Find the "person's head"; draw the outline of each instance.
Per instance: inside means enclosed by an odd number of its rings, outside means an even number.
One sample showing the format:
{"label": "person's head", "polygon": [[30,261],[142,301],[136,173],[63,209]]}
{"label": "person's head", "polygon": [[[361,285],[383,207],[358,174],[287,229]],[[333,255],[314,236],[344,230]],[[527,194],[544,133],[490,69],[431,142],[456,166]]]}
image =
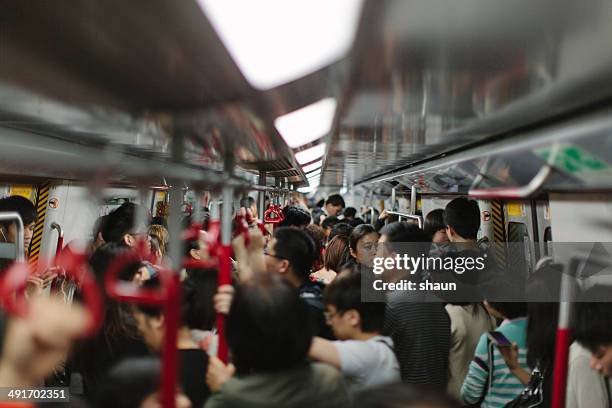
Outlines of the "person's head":
{"label": "person's head", "polygon": [[161,265],[163,259],[163,255],[160,244],[157,237],[151,235],[150,234],[149,239],[151,250],[151,256],[150,260],[153,265]]}
{"label": "person's head", "polygon": [[[12,196],[10,197],[0,199],[0,213],[9,212],[16,212],[21,217],[24,229],[24,239],[23,237],[24,250],[27,251],[30,244],[37,219],[37,213],[34,204],[29,200],[21,196]],[[12,243],[16,243],[17,239],[17,226],[15,222],[10,221],[0,223],[0,241]]]}
{"label": "person's head", "polygon": [[341,222],[336,216],[327,216],[321,223],[321,225],[325,233],[326,237],[328,237],[331,233],[333,227],[337,224]]}
{"label": "person's head", "polygon": [[506,319],[510,320],[525,317],[527,316],[527,302],[499,302],[487,301],[486,303],[487,309],[495,318],[500,319]]}
{"label": "person's head", "polygon": [[354,408],[458,408],[462,406],[459,402],[435,389],[429,389],[425,387],[418,387],[402,383],[396,383],[370,388],[357,394],[354,399],[355,403]]}
{"label": "person's head", "polygon": [[299,297],[294,289],[284,280],[275,275],[266,275],[259,278],[243,283],[237,287],[226,322],[227,328],[227,340],[238,373],[244,373],[268,371],[277,371],[294,367],[304,363],[313,337],[313,328],[310,323],[308,307]]}
{"label": "person's head", "polygon": [[449,241],[446,231],[446,226],[444,220],[444,209],[436,209],[429,212],[425,218],[424,223],[424,231],[432,243],[441,243]]}
{"label": "person's head", "polygon": [[207,231],[202,230],[196,235],[191,235],[186,239],[184,241],[183,246],[185,251],[184,255],[187,257],[190,257],[195,260],[204,260],[209,256],[208,252]]}
{"label": "person's head", "polygon": [[[102,382],[96,400],[96,407],[103,408],[161,408],[161,396],[159,392],[161,372],[161,364],[157,358],[147,357],[133,358],[124,360],[112,367],[107,376]],[[188,398],[182,393],[177,390],[175,403],[177,408],[190,408],[191,404]]]}
{"label": "person's head", "polygon": [[[181,324],[183,328],[188,329],[211,330],[215,321],[213,298],[217,288],[217,275],[215,270],[192,270],[181,283]],[[163,307],[138,304],[133,307],[133,314],[138,326],[138,329],[149,348],[156,352],[160,352],[163,344],[165,329],[165,319]],[[153,278],[144,283],[143,288],[154,290],[159,290],[161,281],[157,278]]]}
{"label": "person's head", "polygon": [[323,259],[324,268],[328,270],[332,270],[336,272],[340,272],[340,268],[348,262],[350,261],[349,244],[349,239],[342,235],[338,235],[329,242],[326,248]]}
{"label": "person's head", "polygon": [[359,218],[355,218],[347,220],[345,221],[354,228],[360,225],[365,224],[365,221],[361,218],[357,217]]}
{"label": "person's head", "polygon": [[289,281],[293,286],[299,286],[305,282],[308,278],[314,261],[316,257],[314,242],[308,234],[302,230],[289,227],[282,227],[275,229],[273,237],[266,249],[266,265],[268,272],[275,273],[279,273]]}
{"label": "person's head", "polygon": [[128,202],[123,204],[119,207],[108,214],[108,219],[101,234],[106,242],[113,242],[130,247],[135,247],[139,238],[144,239],[148,238],[146,225],[137,225],[137,213],[139,206],[133,203]]}
{"label": "person's head", "polygon": [[323,229],[318,225],[314,224],[310,224],[303,230],[312,238],[315,245],[315,257],[314,268],[318,268],[322,263],[322,256],[324,245],[325,235]]}
{"label": "person's head", "polygon": [[[383,227],[380,231],[380,237],[378,241],[378,255],[385,258],[395,252],[393,244],[403,243],[428,243],[429,241],[424,232],[415,224],[400,222],[393,222]],[[424,251],[428,249],[425,244],[420,244],[415,250]],[[416,256],[420,255],[420,253],[414,255]],[[407,249],[411,250],[414,248],[409,248]]]}
{"label": "person's head", "polygon": [[345,202],[341,195],[337,194],[334,194],[329,196],[325,202],[325,212],[330,216],[339,216],[342,210],[345,206]]}
{"label": "person's head", "polygon": [[356,218],[355,217],[357,212],[356,208],[352,207],[346,207],[343,212],[344,218],[348,220]]}
{"label": "person's head", "polygon": [[157,239],[162,257],[166,255],[167,245],[169,241],[169,234],[167,228],[162,225],[151,225],[148,230],[148,233],[151,237],[155,237]]}
{"label": "person's head", "polygon": [[[127,256],[132,250],[114,242],[101,245],[92,255],[89,260],[90,265],[98,282],[103,282],[104,277],[113,261],[120,256]],[[150,275],[147,267],[140,261],[135,261],[125,265],[118,275],[119,280],[132,282],[140,285],[145,281],[149,279]]]}
{"label": "person's head", "polygon": [[377,244],[379,236],[374,227],[370,224],[363,224],[354,228],[349,237],[349,245],[350,255],[355,259],[357,263],[368,266],[372,266],[373,258],[376,256]]}
{"label": "person's head", "polygon": [[328,237],[328,241],[331,241],[334,237],[338,236],[342,236],[348,238],[350,235],[353,229],[353,227],[349,224],[345,222],[341,222],[333,226]]}
{"label": "person's head", "polygon": [[277,224],[281,227],[292,227],[303,228],[310,224],[311,220],[311,216],[309,212],[299,207],[291,206],[286,206],[283,210],[284,220]]}
{"label": "person's head", "polygon": [[103,237],[102,232],[105,227],[106,223],[108,220],[108,215],[105,215],[98,218],[94,224],[92,232],[92,244],[91,248],[92,252],[94,251],[106,243]]}
{"label": "person's head", "polygon": [[597,285],[585,291],[582,295],[582,302],[576,303],[576,318],[574,324],[574,336],[576,341],[592,352],[591,363],[591,367],[607,377],[612,376],[612,306],[610,302],[612,298],[612,287]]}
{"label": "person's head", "polygon": [[472,200],[465,197],[458,197],[448,203],[444,210],[444,223],[446,227],[446,231],[448,238],[451,242],[456,242],[475,241],[480,227],[480,212],[478,204],[475,200]]}
{"label": "person's head", "polygon": [[357,267],[353,265],[345,268],[339,274],[326,288],[324,292],[324,301],[326,305],[326,320],[331,327],[335,337],[341,340],[355,339],[360,333],[379,333],[382,329],[384,317],[385,304],[377,302],[361,302],[361,276]]}

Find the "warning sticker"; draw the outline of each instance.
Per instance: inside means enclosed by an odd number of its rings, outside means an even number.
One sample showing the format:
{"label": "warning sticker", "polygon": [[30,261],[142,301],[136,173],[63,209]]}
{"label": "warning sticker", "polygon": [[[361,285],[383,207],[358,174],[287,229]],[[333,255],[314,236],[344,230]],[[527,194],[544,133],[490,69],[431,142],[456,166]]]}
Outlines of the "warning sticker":
{"label": "warning sticker", "polygon": [[49,201],[49,208],[56,209],[59,207],[59,200],[56,198],[51,198]]}
{"label": "warning sticker", "polygon": [[482,212],[482,220],[483,222],[487,222],[491,220],[491,214],[490,212],[485,210],[485,211]]}
{"label": "warning sticker", "polygon": [[524,208],[522,203],[518,202],[508,202],[506,206],[507,208],[507,212],[508,216],[520,217],[524,216]]}

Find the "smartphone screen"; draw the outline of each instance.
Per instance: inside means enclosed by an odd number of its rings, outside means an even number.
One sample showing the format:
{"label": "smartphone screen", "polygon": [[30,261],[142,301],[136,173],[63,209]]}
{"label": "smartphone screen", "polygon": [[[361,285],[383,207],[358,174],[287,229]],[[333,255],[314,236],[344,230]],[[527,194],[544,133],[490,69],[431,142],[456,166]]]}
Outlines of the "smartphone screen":
{"label": "smartphone screen", "polygon": [[512,344],[502,333],[495,331],[490,331],[486,334],[491,340],[492,342],[498,346],[507,347],[511,346]]}

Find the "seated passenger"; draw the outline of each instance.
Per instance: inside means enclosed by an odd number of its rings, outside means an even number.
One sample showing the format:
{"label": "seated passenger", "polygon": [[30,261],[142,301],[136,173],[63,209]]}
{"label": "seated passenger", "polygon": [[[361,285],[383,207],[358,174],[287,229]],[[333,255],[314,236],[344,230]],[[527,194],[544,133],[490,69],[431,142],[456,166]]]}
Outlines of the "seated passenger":
{"label": "seated passenger", "polygon": [[576,317],[574,325],[574,332],[575,340],[570,349],[566,404],[566,408],[603,408],[612,406],[612,308],[610,303],[612,287],[594,286],[583,293],[582,302],[576,303]]}
{"label": "seated passenger", "polygon": [[323,268],[311,274],[310,277],[313,281],[317,282],[323,285],[327,285],[335,278],[341,267],[351,260],[349,250],[348,238],[344,236],[340,235],[333,238],[328,244],[325,251],[323,259]]}
{"label": "seated passenger", "polygon": [[[112,368],[103,382],[94,406],[98,408],[161,408],[160,382],[161,374],[161,365],[158,359],[150,358],[128,359],[118,364]],[[197,407],[189,402],[186,396],[177,390],[175,402],[175,408],[184,408]]]}
{"label": "seated passenger", "polygon": [[[478,343],[473,361],[470,363],[469,370],[461,390],[463,401],[467,404],[476,404],[481,402],[483,407],[503,406],[519,395],[524,387],[522,383],[504,361],[499,349],[490,342],[484,333]],[[519,302],[504,303],[500,302],[487,302],[488,307],[494,317],[504,320],[496,330],[501,333],[511,342],[517,345],[519,366],[525,370],[529,370],[526,359],[527,351],[527,344],[526,337],[527,333],[526,304]]]}
{"label": "seated passenger", "polygon": [[327,309],[326,316],[334,334],[338,341],[330,341],[315,336],[309,352],[310,359],[330,364],[341,370],[344,376],[350,392],[354,393],[373,386],[400,381],[399,365],[394,353],[392,338],[381,336],[384,318],[385,303],[361,302],[361,276],[358,267],[350,267],[343,270],[333,282],[326,288],[324,297]]}
{"label": "seated passenger", "polygon": [[[434,302],[423,299],[427,294],[415,293],[408,291],[400,291],[389,294],[385,314],[385,324],[383,334],[390,336],[393,340],[396,354],[399,362],[402,381],[411,384],[425,385],[445,389],[447,385],[451,327],[449,317],[442,302]],[[404,223],[396,222],[387,225],[380,231],[381,235],[378,244],[379,254],[384,255],[389,243],[415,243],[419,249],[423,249],[424,243],[429,242],[422,230],[415,225]],[[411,278],[419,281],[422,272],[418,271]]]}
{"label": "seated passenger", "polygon": [[[182,307],[181,326],[178,332],[177,343],[179,358],[179,377],[182,388],[194,407],[201,407],[209,396],[210,392],[205,384],[205,380],[208,363],[208,356],[192,338],[191,330],[211,330],[215,321],[215,315],[212,301],[217,285],[217,273],[201,270],[190,274],[181,284],[182,296]],[[148,346],[156,353],[160,353],[164,342],[165,322],[162,308],[157,306],[135,305],[134,314],[139,330]],[[159,288],[159,282],[156,278],[145,283],[144,288]]]}
{"label": "seated passenger", "polygon": [[301,302],[288,282],[273,275],[258,276],[238,286],[227,319],[227,339],[234,365],[226,366],[217,358],[211,357],[207,378],[207,382],[213,394],[206,403],[205,408],[258,408],[279,407],[288,408],[321,407],[337,408],[350,406],[348,395],[339,372],[327,364],[306,362],[308,350],[312,342],[312,327],[308,323],[309,309]]}
{"label": "seated passenger", "polygon": [[373,259],[376,254],[379,235],[371,224],[362,224],[353,229],[349,237],[349,246],[350,254],[358,264],[368,267],[372,267]]}

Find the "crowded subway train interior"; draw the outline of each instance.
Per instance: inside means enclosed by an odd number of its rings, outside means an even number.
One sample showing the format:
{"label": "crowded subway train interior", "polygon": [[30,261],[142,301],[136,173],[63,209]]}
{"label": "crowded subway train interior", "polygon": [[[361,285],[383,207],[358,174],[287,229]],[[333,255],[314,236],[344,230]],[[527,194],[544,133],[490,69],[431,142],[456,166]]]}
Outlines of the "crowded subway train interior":
{"label": "crowded subway train interior", "polygon": [[331,0],[78,0],[4,0],[0,8],[0,407],[209,407],[409,407],[416,408],[501,407],[607,408],[612,406],[612,6],[611,0]]}

